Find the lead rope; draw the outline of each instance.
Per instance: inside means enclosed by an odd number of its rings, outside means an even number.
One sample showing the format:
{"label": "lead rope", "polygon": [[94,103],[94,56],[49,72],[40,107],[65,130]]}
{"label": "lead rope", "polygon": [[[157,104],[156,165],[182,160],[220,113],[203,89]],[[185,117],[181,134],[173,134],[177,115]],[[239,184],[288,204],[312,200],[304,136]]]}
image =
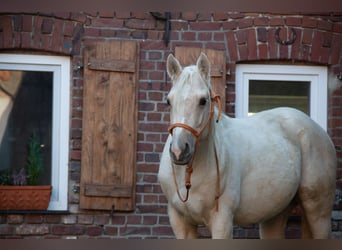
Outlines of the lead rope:
{"label": "lead rope", "polygon": [[[186,168],[185,184],[186,190],[186,194],[184,199],[180,193],[178,184],[176,178],[173,162],[171,160],[173,178],[176,189],[177,194],[180,200],[184,203],[188,200],[189,196],[189,192],[191,187],[191,175],[193,171],[192,164],[194,157],[194,155]],[[176,127],[180,127],[184,128],[188,130],[196,137],[196,141],[195,145],[194,154],[195,155],[199,141],[199,137],[202,132],[209,123],[209,132],[211,129],[211,122],[213,115],[214,109],[212,105],[209,117],[205,124],[201,127],[202,128],[198,131],[186,124],[180,123],[176,123],[169,126],[168,131],[172,135],[172,130]],[[215,202],[216,212],[219,208],[220,186],[220,182],[219,163],[215,143],[214,146],[214,150],[216,166],[217,178],[216,187]],[[221,105],[220,96],[216,95],[212,97],[212,101],[215,102],[218,108],[218,114],[216,119],[216,123],[218,122],[221,116]]]}

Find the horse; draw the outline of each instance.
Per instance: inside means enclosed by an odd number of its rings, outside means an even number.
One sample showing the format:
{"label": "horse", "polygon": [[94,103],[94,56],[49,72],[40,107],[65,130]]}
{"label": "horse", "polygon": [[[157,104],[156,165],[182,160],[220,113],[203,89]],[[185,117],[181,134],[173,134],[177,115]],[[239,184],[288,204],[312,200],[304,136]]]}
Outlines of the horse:
{"label": "horse", "polygon": [[259,233],[261,239],[272,239],[285,238],[285,231],[289,215],[295,206],[299,206],[302,214],[301,227],[302,238],[329,238],[331,231],[331,216],[334,200],[336,184],[336,166],[337,162],[335,148],[328,134],[306,114],[294,108],[281,107],[259,112],[247,118],[232,118],[220,112],[219,98],[210,89],[210,62],[205,54],[201,52],[195,64],[183,68],[172,54],[168,55],[166,69],[173,84],[167,96],[167,104],[170,110],[170,121],[169,134],[161,156],[158,177],[162,191],[168,200],[167,210],[171,226],[177,239],[186,239],[199,238],[198,225],[203,225],[207,227],[213,239],[233,238],[233,229],[235,225],[244,226],[252,224],[259,224]]}

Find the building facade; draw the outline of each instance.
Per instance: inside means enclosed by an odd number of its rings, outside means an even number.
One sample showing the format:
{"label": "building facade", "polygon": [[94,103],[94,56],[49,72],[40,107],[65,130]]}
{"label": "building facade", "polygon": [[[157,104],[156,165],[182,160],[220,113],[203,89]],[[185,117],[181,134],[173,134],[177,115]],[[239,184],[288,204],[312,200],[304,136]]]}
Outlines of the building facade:
{"label": "building facade", "polygon": [[[50,130],[43,132],[51,136],[44,146],[49,156],[48,160],[49,169],[45,177],[52,185],[53,191],[49,207],[46,211],[0,211],[0,238],[174,238],[167,214],[167,201],[161,191],[157,177],[160,157],[167,134],[169,115],[165,101],[171,85],[165,69],[167,56],[171,53],[182,56],[185,63],[194,63],[200,51],[206,52],[219,70],[212,77],[219,79],[220,95],[225,99],[223,108],[230,117],[242,117],[263,108],[266,96],[270,96],[273,104],[293,105],[305,111],[328,132],[334,142],[338,158],[336,199],[332,216],[332,238],[342,238],[342,36],[342,13],[260,13],[216,12],[212,13],[184,12],[161,13],[151,12],[121,12],[110,11],[89,13],[0,13],[0,70],[3,83],[7,78],[3,71],[40,72],[37,82],[53,85],[40,90],[50,92],[50,111],[37,119],[46,123],[28,125],[35,113],[30,114],[25,120],[21,111],[13,123],[45,128],[48,123]],[[300,238],[300,211],[294,211],[285,233],[290,238]],[[258,238],[258,225],[253,225],[246,227],[234,227],[234,238]],[[268,93],[273,85],[285,90],[280,94]],[[203,226],[198,229],[202,237],[209,237],[209,233]],[[0,126],[0,138],[5,137],[9,130]],[[39,101],[35,106],[46,106],[45,101]],[[27,96],[35,89],[29,90],[22,96]],[[14,97],[20,96],[16,88]],[[41,72],[53,72],[50,76]],[[263,86],[261,81],[268,81]]]}

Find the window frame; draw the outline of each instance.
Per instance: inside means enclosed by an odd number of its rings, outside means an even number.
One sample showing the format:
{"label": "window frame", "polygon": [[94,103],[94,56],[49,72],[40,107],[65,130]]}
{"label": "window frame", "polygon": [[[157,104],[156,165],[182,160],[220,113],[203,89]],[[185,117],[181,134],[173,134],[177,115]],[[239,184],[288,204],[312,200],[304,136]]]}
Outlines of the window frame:
{"label": "window frame", "polygon": [[70,58],[65,56],[34,55],[24,54],[5,54],[0,53],[0,70],[14,70],[37,71],[46,71],[53,72],[53,97],[52,134],[52,141],[51,178],[52,192],[48,210],[55,211],[63,211],[68,209],[68,173],[69,151],[70,103]]}
{"label": "window frame", "polygon": [[249,80],[296,81],[310,82],[310,117],[315,121],[326,131],[327,129],[327,72],[327,67],[321,66],[284,65],[254,64],[236,64],[236,102],[235,115],[237,118],[248,117],[249,85]]}

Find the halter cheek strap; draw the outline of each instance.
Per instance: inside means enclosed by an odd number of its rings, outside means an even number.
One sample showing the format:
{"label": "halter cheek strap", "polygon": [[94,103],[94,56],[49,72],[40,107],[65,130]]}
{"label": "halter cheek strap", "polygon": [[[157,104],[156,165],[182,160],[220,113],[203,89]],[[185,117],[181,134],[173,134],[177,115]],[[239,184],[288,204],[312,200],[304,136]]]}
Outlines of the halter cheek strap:
{"label": "halter cheek strap", "polygon": [[[189,131],[194,135],[196,139],[194,151],[193,156],[188,164],[186,168],[186,175],[185,180],[186,194],[185,199],[181,196],[176,178],[173,162],[171,160],[173,178],[176,189],[177,194],[179,198],[182,202],[186,202],[189,197],[189,193],[191,186],[191,175],[193,171],[192,165],[195,153],[196,153],[197,147],[199,143],[199,138],[201,134],[208,125],[209,123],[209,128],[211,131],[211,122],[214,112],[214,105],[211,104],[210,113],[208,119],[202,125],[199,130],[197,130],[190,126],[186,124],[182,123],[176,123],[169,125],[168,131],[171,135],[174,128],[179,127],[183,128]],[[215,198],[216,206],[216,211],[218,211],[218,201],[220,194],[220,184],[219,165],[217,153],[216,148],[214,143],[214,149],[216,165],[217,175],[217,182]],[[218,109],[218,114],[216,120],[216,124],[219,120],[221,115],[221,105],[220,96],[216,95],[211,98],[213,102],[217,105]]]}

